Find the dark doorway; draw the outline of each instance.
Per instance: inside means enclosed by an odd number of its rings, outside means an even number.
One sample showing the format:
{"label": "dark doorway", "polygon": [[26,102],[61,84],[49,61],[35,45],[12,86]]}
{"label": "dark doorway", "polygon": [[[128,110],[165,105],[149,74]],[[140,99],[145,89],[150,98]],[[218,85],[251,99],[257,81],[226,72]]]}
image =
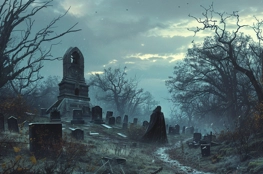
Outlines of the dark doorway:
{"label": "dark doorway", "polygon": [[79,89],[77,88],[75,88],[75,95],[79,95]]}

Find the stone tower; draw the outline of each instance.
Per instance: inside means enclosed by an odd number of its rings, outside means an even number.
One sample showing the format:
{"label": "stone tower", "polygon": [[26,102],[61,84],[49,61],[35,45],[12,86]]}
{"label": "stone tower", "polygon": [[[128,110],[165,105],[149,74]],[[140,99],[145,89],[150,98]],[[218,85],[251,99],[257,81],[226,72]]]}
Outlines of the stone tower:
{"label": "stone tower", "polygon": [[84,72],[84,58],[80,50],[76,47],[70,47],[66,52],[63,57],[63,77],[62,81],[58,84],[59,86],[59,94],[57,102],[52,105],[47,111],[48,114],[51,110],[51,109],[55,108],[60,111],[62,117],[65,116],[72,116],[73,109],[82,109],[84,114],[85,115],[89,115],[90,111],[90,107],[89,103],[90,99],[88,94],[89,90],[89,86],[85,83]]}

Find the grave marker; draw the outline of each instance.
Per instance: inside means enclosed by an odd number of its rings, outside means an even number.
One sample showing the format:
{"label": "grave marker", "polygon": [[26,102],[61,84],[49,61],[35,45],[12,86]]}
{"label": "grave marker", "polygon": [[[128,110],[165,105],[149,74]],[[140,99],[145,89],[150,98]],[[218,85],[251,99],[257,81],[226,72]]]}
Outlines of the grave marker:
{"label": "grave marker", "polygon": [[40,156],[47,155],[45,156],[52,155],[57,155],[57,154],[62,148],[62,123],[51,122],[49,123],[29,123],[29,136],[30,152],[34,153],[34,155]]}
{"label": "grave marker", "polygon": [[71,131],[71,136],[77,140],[84,140],[84,131],[80,129],[76,128],[78,129],[70,128],[69,128]]}
{"label": "grave marker", "polygon": [[117,116],[116,119],[116,124],[121,124],[121,116]]}
{"label": "grave marker", "polygon": [[6,131],[5,130],[5,121],[4,116],[1,112],[0,115],[0,132]]}
{"label": "grave marker", "polygon": [[123,121],[123,123],[127,123],[128,125],[128,115],[125,115]]}
{"label": "grave marker", "polygon": [[12,132],[17,132],[18,134],[19,130],[18,123],[16,118],[12,116],[10,117],[9,117],[7,121],[8,123],[8,130]]}
{"label": "grave marker", "polygon": [[138,119],[139,118],[134,118],[133,120],[133,124],[136,125],[137,125]]}
{"label": "grave marker", "polygon": [[177,123],[175,126],[175,134],[179,135],[180,133],[180,127]]}
{"label": "grave marker", "polygon": [[106,121],[108,121],[110,117],[114,116],[113,115],[113,111],[107,111],[106,114]]}
{"label": "grave marker", "polygon": [[115,125],[115,117],[110,117],[108,123],[110,125]]}
{"label": "grave marker", "polygon": [[102,120],[102,108],[99,106],[94,106],[96,107],[92,107],[92,121],[97,120]]}

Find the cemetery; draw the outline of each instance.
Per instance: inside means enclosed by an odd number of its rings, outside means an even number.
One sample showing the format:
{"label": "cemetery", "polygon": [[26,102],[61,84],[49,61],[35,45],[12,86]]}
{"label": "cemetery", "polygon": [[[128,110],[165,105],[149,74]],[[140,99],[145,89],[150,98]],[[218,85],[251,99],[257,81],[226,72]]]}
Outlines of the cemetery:
{"label": "cemetery", "polygon": [[[0,172],[5,174],[14,172],[29,173],[90,173],[100,174],[109,173],[135,174],[140,173],[189,173],[193,172],[212,173],[230,173],[238,171],[248,171],[253,174],[263,169],[263,158],[247,160],[248,155],[242,157],[238,153],[243,154],[244,151],[254,157],[262,146],[261,140],[256,137],[245,142],[243,134],[224,132],[209,132],[201,131],[193,126],[187,126],[168,121],[161,110],[161,106],[156,106],[146,120],[135,117],[131,118],[127,114],[121,115],[117,114],[112,111],[106,111],[98,105],[94,106],[90,100],[88,90],[84,77],[84,57],[77,47],[71,47],[66,52],[63,58],[64,77],[59,85],[59,95],[56,102],[48,108],[41,108],[38,113],[32,114],[25,111],[23,119],[14,115],[7,115],[0,112]],[[73,69],[68,71],[65,69]]]}

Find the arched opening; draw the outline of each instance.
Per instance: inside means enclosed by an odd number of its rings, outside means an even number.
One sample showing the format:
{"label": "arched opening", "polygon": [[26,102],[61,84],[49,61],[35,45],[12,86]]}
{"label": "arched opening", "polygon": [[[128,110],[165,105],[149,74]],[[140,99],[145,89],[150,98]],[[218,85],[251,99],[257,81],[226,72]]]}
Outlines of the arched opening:
{"label": "arched opening", "polygon": [[80,55],[79,55],[77,51],[74,51],[71,55],[71,63],[75,64],[79,64]]}
{"label": "arched opening", "polygon": [[79,88],[75,88],[75,95],[77,95],[78,97],[79,93]]}

